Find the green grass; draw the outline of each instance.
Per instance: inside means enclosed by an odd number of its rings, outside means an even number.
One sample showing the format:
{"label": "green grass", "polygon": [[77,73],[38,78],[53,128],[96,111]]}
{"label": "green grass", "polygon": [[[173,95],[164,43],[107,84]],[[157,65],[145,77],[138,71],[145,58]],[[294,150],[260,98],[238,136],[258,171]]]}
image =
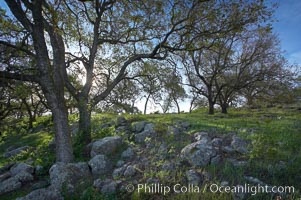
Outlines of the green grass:
{"label": "green grass", "polygon": [[[48,147],[48,143],[52,140],[53,136],[53,135],[43,131],[39,131],[41,132],[18,135],[20,134],[6,136],[6,138],[0,142],[0,149],[1,155],[5,152],[7,148],[16,148],[28,145],[32,148],[31,149],[22,153],[23,154],[13,157],[9,158],[5,158],[2,156],[0,158],[0,166],[2,166],[11,162],[20,161],[24,161],[29,158],[34,156],[37,160],[41,155],[37,156],[33,154],[37,153],[45,147],[45,146]],[[38,163],[41,164],[43,163]]]}
{"label": "green grass", "polygon": [[[215,177],[220,178],[212,181],[227,180],[232,185],[242,182],[245,175],[256,177],[265,182],[272,185],[292,185],[300,191],[296,195],[300,194],[301,180],[301,112],[293,109],[281,109],[271,108],[267,109],[248,110],[246,109],[230,109],[227,115],[219,113],[209,116],[204,108],[191,113],[171,114],[132,115],[126,114],[122,115],[131,122],[135,122],[143,120],[154,123],[159,139],[155,138],[152,142],[158,142],[156,148],[160,146],[161,138],[166,141],[170,151],[178,152],[186,145],[191,142],[189,136],[198,131],[208,131],[217,134],[226,134],[231,132],[235,132],[244,138],[251,140],[253,148],[248,158],[250,161],[246,167],[237,169],[226,163],[217,167],[209,166],[203,169],[210,172]],[[0,142],[0,154],[2,155],[8,147],[18,147],[28,145],[35,149],[31,152],[25,152],[20,156],[10,159],[6,159],[0,156],[0,167],[12,161],[23,161],[29,158],[33,159],[35,164],[42,164],[48,169],[54,161],[54,154],[48,151],[48,143],[53,138],[52,125],[49,117],[41,117],[35,122],[33,131],[26,130],[26,122],[21,120],[17,122],[8,120],[5,127],[1,127],[2,136]],[[108,136],[116,135],[114,128],[100,129],[101,124],[108,123],[112,121],[116,121],[118,115],[112,114],[97,114],[92,116],[92,140]],[[165,134],[168,125],[177,123],[179,121],[186,121],[190,123],[191,127],[186,135],[181,136],[181,138],[174,138]],[[206,193],[201,196],[196,194],[186,194],[176,195],[175,199],[231,199],[233,196],[226,194],[218,194]],[[77,162],[85,159],[81,157],[80,151],[82,148],[79,142],[75,143],[74,148]],[[164,172],[147,172],[145,180],[151,176],[164,176]],[[177,172],[172,175],[171,181],[178,182],[183,174]],[[90,188],[87,195],[94,196],[88,199],[98,199],[94,190]],[[70,123],[76,123],[79,117],[75,115],[70,115]],[[134,193],[132,199],[142,197]],[[281,162],[286,164],[285,168],[279,164]],[[266,196],[262,197],[257,197],[265,200]],[[160,161],[155,161],[159,165]]]}
{"label": "green grass", "polygon": [[[236,184],[243,181],[243,175],[248,175],[256,177],[269,184],[278,186],[285,185],[292,185],[299,190],[301,185],[301,132],[301,112],[290,109],[274,109],[255,110],[230,110],[230,114],[226,115],[222,114],[208,115],[204,109],[190,114],[169,114],[165,115],[129,116],[127,117],[139,120],[147,120],[156,123],[162,123],[171,124],[179,120],[189,121],[192,125],[190,134],[200,130],[214,132],[217,134],[225,134],[231,132],[237,132],[241,137],[252,140],[253,149],[249,157],[250,163],[244,168],[240,169],[234,168],[226,164],[216,167],[210,166],[206,169],[219,178],[224,177],[224,180],[228,180],[232,184]],[[227,195],[217,196],[217,194],[208,194],[201,197],[197,195],[186,195],[179,195],[179,199],[232,199]],[[286,162],[286,168],[281,168],[278,161]],[[267,195],[262,195],[262,199],[266,199]],[[293,196],[292,199],[296,199],[298,196]]]}

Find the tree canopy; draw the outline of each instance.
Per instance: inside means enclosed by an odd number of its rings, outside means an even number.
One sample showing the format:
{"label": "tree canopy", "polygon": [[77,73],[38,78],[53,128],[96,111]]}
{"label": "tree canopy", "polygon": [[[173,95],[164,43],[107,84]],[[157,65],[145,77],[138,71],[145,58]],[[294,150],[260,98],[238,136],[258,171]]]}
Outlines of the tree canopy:
{"label": "tree canopy", "polygon": [[[56,136],[56,156],[58,162],[70,162],[74,159],[68,122],[68,108],[76,108],[79,114],[79,131],[82,141],[87,144],[91,141],[91,113],[95,110],[122,110],[126,112],[136,112],[135,105],[139,98],[146,97],[145,111],[150,98],[160,105],[164,113],[174,104],[180,113],[179,102],[187,99],[187,86],[192,90],[194,99],[206,97],[209,105],[209,113],[213,113],[214,105],[218,103],[225,112],[229,104],[239,96],[243,96],[248,100],[255,95],[249,90],[257,91],[268,86],[269,91],[285,90],[290,92],[289,81],[281,80],[292,75],[283,69],[286,65],[278,47],[276,36],[271,33],[269,24],[274,9],[261,0],[242,0],[226,1],[194,0],[151,1],[129,0],[116,1],[112,0],[77,1],[69,0],[22,0],[5,0],[10,11],[1,10],[0,25],[0,52],[1,62],[0,73],[3,104],[8,106],[1,106],[1,117],[7,116],[11,108],[12,93],[8,88],[12,80],[24,82],[22,88],[34,83],[36,90],[18,96],[28,110],[28,115],[34,120],[33,109],[37,103],[52,112]],[[31,102],[31,107],[27,104],[31,92],[37,96]]]}

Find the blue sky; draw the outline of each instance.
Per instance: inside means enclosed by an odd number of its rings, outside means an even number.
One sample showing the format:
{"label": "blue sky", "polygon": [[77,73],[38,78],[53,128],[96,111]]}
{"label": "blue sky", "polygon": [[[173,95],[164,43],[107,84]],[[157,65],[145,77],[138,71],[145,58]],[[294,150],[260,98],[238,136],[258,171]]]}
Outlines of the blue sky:
{"label": "blue sky", "polygon": [[278,21],[273,23],[274,32],[277,34],[281,42],[281,46],[284,51],[285,57],[289,60],[291,64],[297,64],[301,66],[301,0],[279,0],[275,1],[271,0],[271,2],[278,2],[278,7],[275,13],[275,17]]}
{"label": "blue sky", "polygon": [[[288,59],[291,64],[297,64],[301,67],[301,0],[269,0],[269,2],[278,4],[278,7],[275,12],[275,17],[277,21],[273,23],[273,27],[274,31],[279,37],[281,43],[281,47],[284,52],[285,57]],[[5,5],[4,1],[0,0],[0,7],[7,9],[6,5]]]}

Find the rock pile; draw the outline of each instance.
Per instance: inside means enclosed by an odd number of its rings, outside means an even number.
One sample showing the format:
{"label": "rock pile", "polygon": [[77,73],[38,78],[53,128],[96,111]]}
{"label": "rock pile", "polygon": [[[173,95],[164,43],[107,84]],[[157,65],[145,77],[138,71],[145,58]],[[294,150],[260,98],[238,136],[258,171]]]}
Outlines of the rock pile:
{"label": "rock pile", "polygon": [[215,165],[220,163],[224,160],[230,161],[233,165],[237,166],[245,164],[245,161],[240,161],[236,160],[237,154],[244,154],[248,153],[248,142],[242,139],[235,134],[224,135],[217,137],[210,135],[206,132],[198,132],[193,135],[196,141],[188,145],[183,148],[180,155],[182,159],[188,161],[192,166],[197,167],[203,167],[210,164],[214,164]]}
{"label": "rock pile", "polygon": [[148,137],[152,137],[156,136],[155,125],[152,123],[148,123],[144,121],[140,122],[138,122],[138,123],[134,125],[134,131],[135,129],[134,135],[135,133],[135,142],[139,144],[144,143],[146,138]]}
{"label": "rock pile", "polygon": [[[92,186],[99,191],[103,193],[113,193],[120,190],[125,190],[125,186],[129,183],[133,184],[141,182],[150,183],[160,183],[162,177],[148,177],[145,180],[144,173],[148,170],[170,174],[178,170],[183,170],[184,178],[185,183],[202,186],[207,181],[212,179],[211,174],[202,170],[197,170],[209,165],[216,165],[228,160],[235,166],[241,166],[247,162],[243,160],[237,160],[237,157],[248,153],[249,143],[235,134],[214,135],[207,132],[198,132],[194,134],[194,141],[183,148],[181,147],[176,151],[171,151],[171,145],[163,138],[171,136],[175,139],[181,137],[189,128],[189,123],[182,122],[172,125],[167,125],[165,136],[163,137],[156,132],[155,124],[146,121],[142,121],[131,124],[123,118],[119,118],[115,124],[116,130],[123,131],[131,131],[132,138],[135,143],[126,145],[125,140],[119,136],[112,136],[103,138],[95,141],[88,145],[90,152],[90,160],[86,162],[63,164],[65,163],[57,163],[52,166],[49,171],[50,177],[50,185],[46,188],[36,190],[17,200],[38,199],[47,199],[45,200],[63,199],[62,193],[71,195],[88,186]],[[20,188],[24,182],[33,181],[33,173],[35,173],[32,167],[21,163],[8,167],[9,175],[1,172],[0,181],[1,181],[0,194]],[[144,143],[152,143],[145,140],[149,138],[161,137],[159,144],[150,144],[144,145]],[[182,162],[186,162],[189,164],[183,167]],[[150,140],[153,142],[159,141],[157,140]],[[190,136],[187,133],[188,141]],[[153,157],[152,161],[148,160]],[[169,175],[164,178],[168,179]]]}
{"label": "rock pile", "polygon": [[5,166],[0,169],[0,195],[13,191],[14,191],[20,188],[27,183],[33,181],[34,179],[34,167],[31,166],[25,163],[18,163],[14,164],[10,164]]}

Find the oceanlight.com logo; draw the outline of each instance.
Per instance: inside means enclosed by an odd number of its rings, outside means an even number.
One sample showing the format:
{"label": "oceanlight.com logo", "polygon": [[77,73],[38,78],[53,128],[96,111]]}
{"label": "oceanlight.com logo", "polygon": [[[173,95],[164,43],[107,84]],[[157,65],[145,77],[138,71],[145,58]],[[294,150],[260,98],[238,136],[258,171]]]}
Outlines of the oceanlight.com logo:
{"label": "oceanlight.com logo", "polygon": [[295,188],[292,186],[277,186],[259,185],[261,184],[256,185],[252,185],[248,184],[233,186],[223,186],[216,184],[207,184],[206,183],[204,187],[200,187],[196,185],[190,184],[186,185],[176,184],[172,186],[169,186],[161,184],[139,184],[138,183],[136,187],[130,183],[126,188],[128,192],[132,192],[136,190],[139,193],[157,194],[161,194],[166,195],[170,193],[204,193],[208,192],[215,193],[244,193],[253,195],[253,196],[259,193],[263,193],[286,194],[290,194],[295,193]]}
{"label": "oceanlight.com logo", "polygon": [[[209,191],[213,193],[245,193],[253,195],[253,196],[259,193],[265,193],[286,194],[290,194],[295,192],[295,188],[292,186],[278,186],[260,185],[261,184],[256,185],[252,185],[248,184],[233,186],[220,186],[216,184],[211,184],[209,187]],[[206,184],[205,187],[207,186]]]}

